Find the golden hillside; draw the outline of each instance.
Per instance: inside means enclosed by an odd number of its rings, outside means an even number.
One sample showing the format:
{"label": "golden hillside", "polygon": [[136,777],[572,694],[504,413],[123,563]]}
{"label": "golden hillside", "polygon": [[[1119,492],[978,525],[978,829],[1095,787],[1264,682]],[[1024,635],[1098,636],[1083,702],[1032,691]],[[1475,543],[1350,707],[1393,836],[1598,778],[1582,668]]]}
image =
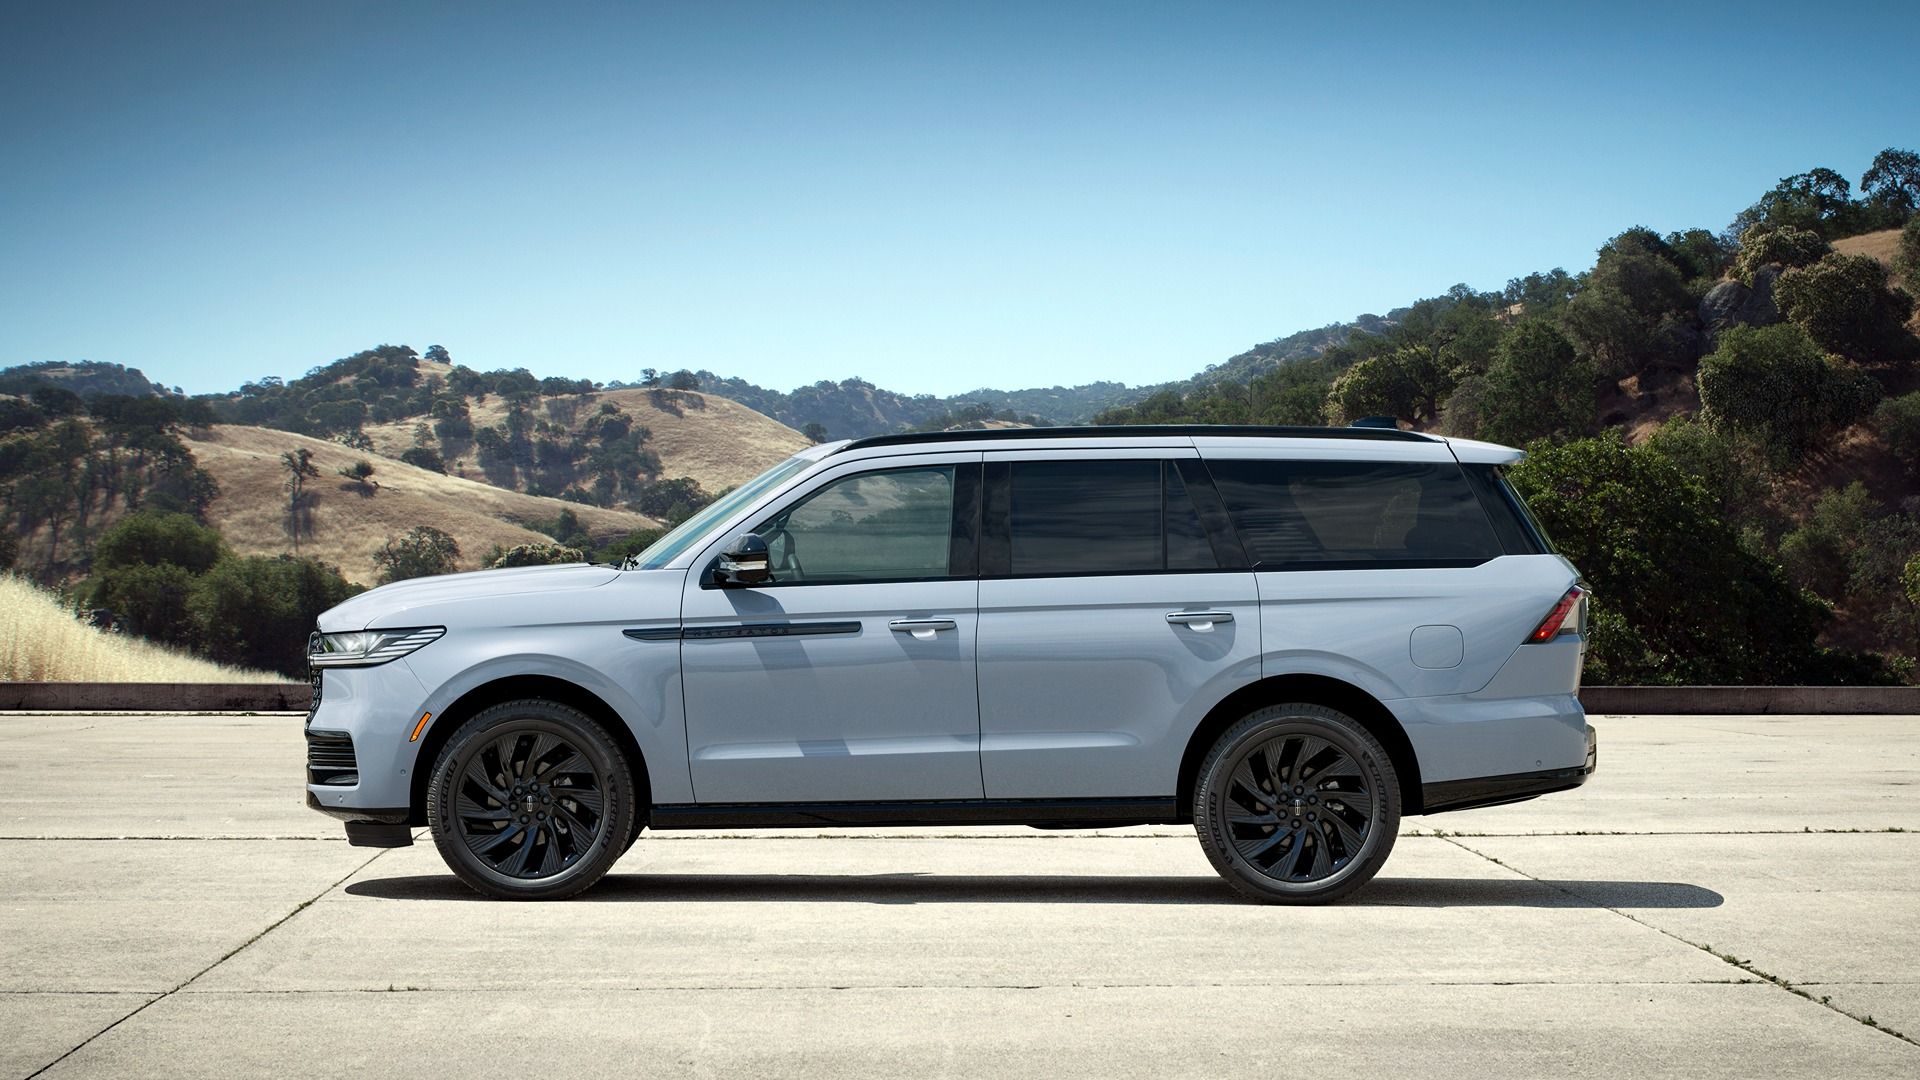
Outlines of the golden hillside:
{"label": "golden hillside", "polygon": [[1845,238],[1833,241],[1832,246],[1835,251],[1844,254],[1869,256],[1887,265],[1891,265],[1898,250],[1901,229],[1889,229]]}
{"label": "golden hillside", "polygon": [[[579,407],[567,429],[576,432],[606,402],[616,403],[637,424],[652,432],[646,446],[661,459],[660,479],[691,477],[710,495],[741,483],[811,443],[805,436],[777,421],[729,399],[697,392],[628,389],[597,391],[589,404]],[[364,428],[379,453],[394,459],[414,444],[418,417],[384,424],[369,424]],[[476,429],[504,423],[508,403],[495,395],[471,407],[471,420]],[[484,482],[484,474],[471,452],[446,461],[448,473]],[[571,404],[569,399],[538,398],[529,409],[536,418],[553,419],[567,414],[548,409],[549,401]],[[438,366],[424,361],[418,366],[423,375],[442,374]]]}
{"label": "golden hillside", "polygon": [[[660,525],[642,514],[581,505],[504,490],[479,481],[443,475],[375,454],[283,431],[222,424],[203,434],[184,437],[199,463],[218,480],[222,493],[209,509],[208,518],[238,554],[276,554],[293,550],[286,528],[285,472],[279,455],[305,446],[322,475],[308,481],[307,490],[313,497],[312,532],[301,540],[299,551],[339,565],[348,579],[371,584],[378,578],[372,555],[384,541],[422,523],[450,533],[460,544],[462,569],[476,568],[490,547],[551,542],[551,538],[515,522],[550,520],[569,507],[596,538]],[[336,471],[363,459],[373,462],[378,489],[363,495]]]}

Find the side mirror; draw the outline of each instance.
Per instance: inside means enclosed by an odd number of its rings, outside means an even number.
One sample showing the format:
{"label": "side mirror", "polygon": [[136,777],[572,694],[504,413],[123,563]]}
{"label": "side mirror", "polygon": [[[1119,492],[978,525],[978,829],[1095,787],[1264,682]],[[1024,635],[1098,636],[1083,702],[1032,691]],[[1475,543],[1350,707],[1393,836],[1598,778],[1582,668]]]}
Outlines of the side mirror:
{"label": "side mirror", "polygon": [[746,587],[772,581],[768,547],[764,539],[756,533],[748,532],[735,539],[720,555],[714,570],[715,584],[724,587]]}

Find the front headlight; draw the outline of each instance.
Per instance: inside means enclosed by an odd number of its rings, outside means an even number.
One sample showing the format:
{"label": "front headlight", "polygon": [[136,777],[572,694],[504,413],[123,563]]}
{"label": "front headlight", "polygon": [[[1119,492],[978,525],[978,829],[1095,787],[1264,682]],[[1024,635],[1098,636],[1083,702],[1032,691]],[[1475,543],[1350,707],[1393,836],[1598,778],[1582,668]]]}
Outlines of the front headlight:
{"label": "front headlight", "polygon": [[444,635],[445,627],[418,628],[317,634],[311,639],[308,661],[316,667],[374,666],[408,655]]}

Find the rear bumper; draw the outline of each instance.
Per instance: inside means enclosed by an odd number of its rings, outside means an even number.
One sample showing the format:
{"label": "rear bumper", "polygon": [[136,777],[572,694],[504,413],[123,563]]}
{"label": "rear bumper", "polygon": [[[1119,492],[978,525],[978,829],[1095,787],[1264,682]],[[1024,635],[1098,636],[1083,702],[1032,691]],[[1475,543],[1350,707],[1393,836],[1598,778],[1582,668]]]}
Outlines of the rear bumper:
{"label": "rear bumper", "polygon": [[1582,786],[1597,768],[1597,735],[1589,724],[1585,729],[1586,754],[1584,763],[1578,767],[1440,782],[1422,785],[1423,813],[1430,814],[1517,802]]}

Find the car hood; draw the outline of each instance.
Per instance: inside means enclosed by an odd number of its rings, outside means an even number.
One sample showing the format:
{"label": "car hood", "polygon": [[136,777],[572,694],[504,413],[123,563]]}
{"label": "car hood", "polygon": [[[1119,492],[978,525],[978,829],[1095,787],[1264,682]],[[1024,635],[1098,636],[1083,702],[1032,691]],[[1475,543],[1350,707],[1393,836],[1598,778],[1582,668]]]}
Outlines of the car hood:
{"label": "car hood", "polygon": [[623,571],[608,565],[566,564],[459,573],[406,580],[385,585],[357,595],[323,613],[317,622],[324,633],[376,628],[397,628],[411,625],[407,612],[454,602],[481,600],[495,601],[522,594],[549,595],[558,592],[593,589],[617,579]]}

